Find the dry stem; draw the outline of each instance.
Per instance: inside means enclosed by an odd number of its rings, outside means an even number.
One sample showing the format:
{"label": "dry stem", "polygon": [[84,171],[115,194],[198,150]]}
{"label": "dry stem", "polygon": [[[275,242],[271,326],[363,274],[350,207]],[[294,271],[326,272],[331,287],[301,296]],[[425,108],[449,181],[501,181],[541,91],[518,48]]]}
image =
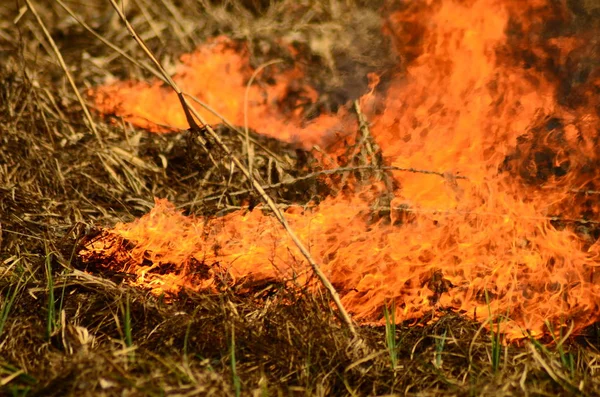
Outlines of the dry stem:
{"label": "dry stem", "polygon": [[57,46],[38,13],[36,9],[33,5],[30,0],[25,0],[25,2],[36,19],[54,52],[58,61],[66,76],[83,110],[85,116],[100,146],[103,148],[104,146],[103,140],[97,130],[91,114],[79,92],[75,83]]}

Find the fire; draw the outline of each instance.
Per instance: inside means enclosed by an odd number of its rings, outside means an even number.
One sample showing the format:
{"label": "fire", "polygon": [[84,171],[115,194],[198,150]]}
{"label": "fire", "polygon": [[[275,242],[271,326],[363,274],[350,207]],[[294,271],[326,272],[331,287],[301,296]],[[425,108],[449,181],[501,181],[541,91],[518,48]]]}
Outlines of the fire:
{"label": "fire", "polygon": [[[247,83],[253,72],[246,52],[237,51],[233,42],[225,37],[218,37],[199,47],[195,53],[183,55],[172,79],[190,94],[211,107],[219,116],[208,110],[200,109],[200,113],[209,124],[221,123],[223,118],[238,126],[243,126],[245,122],[244,105]],[[307,126],[300,116],[302,103],[314,103],[319,95],[313,88],[299,83],[304,73],[298,65],[277,76],[274,84],[263,87],[252,85],[248,88],[247,116],[249,127],[269,136],[309,147],[320,142],[339,122],[338,118],[331,115],[323,114]],[[116,114],[136,125],[154,132],[168,132],[189,127],[179,100],[171,88],[158,81],[150,83],[130,81],[113,83],[90,91],[98,108],[104,114]],[[292,103],[283,103],[292,98]],[[291,111],[283,111],[290,107]]]}
{"label": "fire", "polygon": [[[514,56],[516,51],[528,51],[543,60],[545,50],[509,31],[517,26],[529,32],[527,38],[538,36],[542,20],[552,13],[544,1],[527,2],[491,0],[449,1],[419,2],[388,17],[386,28],[400,54],[411,54],[406,71],[394,77],[384,99],[369,93],[361,99],[365,109],[383,108],[382,112],[370,111],[371,131],[388,165],[438,171],[445,175],[393,171],[396,184],[389,217],[373,221],[373,204],[379,193],[376,188],[354,195],[347,194],[331,197],[309,210],[289,209],[286,214],[292,226],[339,291],[344,305],[361,323],[382,323],[382,306],[395,302],[399,321],[418,318],[438,309],[450,309],[480,321],[497,321],[508,339],[522,338],[528,333],[538,338],[569,323],[578,331],[600,319],[600,285],[594,271],[600,264],[600,248],[585,222],[570,222],[599,214],[594,199],[580,191],[594,190],[598,176],[598,100],[581,87],[584,106],[568,107],[556,101],[559,79],[541,68],[526,66]],[[312,285],[309,267],[275,219],[259,209],[237,212],[218,219],[184,217],[165,200],[157,200],[153,211],[130,224],[120,224],[102,235],[130,245],[126,258],[115,258],[113,248],[100,246],[97,240],[89,243],[81,255],[95,255],[138,276],[135,282],[157,292],[176,292],[180,287],[202,290],[249,281],[273,280]],[[207,74],[193,71],[195,55],[187,57],[178,75],[184,88],[194,90],[238,124],[243,116],[243,86],[248,76],[240,56],[220,44],[211,44],[212,52],[200,48],[203,69],[212,61],[215,73],[242,73],[228,87],[210,87],[211,82],[199,82]],[[259,99],[259,88],[252,88],[251,120],[258,131],[287,140],[317,143],[343,123],[328,115],[302,128],[294,114],[284,117]],[[115,97],[133,122],[155,115],[139,97],[163,98],[163,87],[121,83],[97,91]],[[582,43],[570,38],[557,38],[545,43],[563,59]],[[186,126],[180,112],[172,111],[179,119],[162,119],[161,123]],[[281,76],[273,91],[284,90],[290,74]],[[421,34],[416,47],[407,30],[407,26]],[[160,268],[168,265],[178,270],[163,275]],[[260,124],[261,115],[269,115],[267,125]],[[591,86],[600,88],[600,77]],[[223,68],[226,62],[239,66]],[[383,106],[368,105],[379,100]]]}

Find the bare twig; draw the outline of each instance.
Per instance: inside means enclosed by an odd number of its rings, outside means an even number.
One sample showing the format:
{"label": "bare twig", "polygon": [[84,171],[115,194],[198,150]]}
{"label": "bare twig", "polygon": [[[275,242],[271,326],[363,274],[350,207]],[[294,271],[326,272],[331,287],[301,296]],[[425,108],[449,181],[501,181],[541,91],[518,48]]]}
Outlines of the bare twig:
{"label": "bare twig", "polygon": [[[162,66],[133,28],[122,11],[119,8],[114,0],[109,0],[115,9],[131,34],[136,41],[162,74],[177,94],[180,100],[191,130],[200,136],[208,134],[237,166],[251,183],[254,188],[259,194],[273,212],[299,250],[306,259],[321,282],[329,292],[343,320],[346,324],[354,337],[358,336],[356,329],[335,288],[328,279],[307,249],[289,225],[286,218],[274,202],[257,181],[252,178],[248,170],[243,164],[222,141],[220,137],[215,132],[204,120],[187,101],[181,90],[178,86],[168,75]],[[194,119],[195,116],[204,126],[201,128]]]}
{"label": "bare twig", "polygon": [[367,120],[361,109],[359,101],[355,99],[354,104],[354,108],[357,115],[358,120],[359,124],[359,129],[362,135],[357,145],[357,152],[364,145],[367,151],[367,154],[371,156],[371,162],[376,166],[380,165],[376,155],[379,150],[375,142],[370,142],[372,141],[370,131]]}
{"label": "bare twig", "polygon": [[[416,214],[425,214],[451,216],[459,216],[463,217],[468,215],[483,217],[506,218],[512,216],[509,214],[498,213],[486,211],[467,211],[455,210],[433,209],[420,209],[402,205],[396,206],[383,205],[369,208],[374,211],[398,211]],[[518,216],[517,219],[526,220],[554,222],[600,225],[600,221],[596,220],[565,218],[554,216]],[[318,208],[318,205],[284,204],[277,204],[278,208],[282,209],[293,208],[298,208],[304,211]],[[225,208],[233,210],[248,210],[249,206],[237,206],[229,205]],[[263,210],[268,210],[268,208],[263,208]]]}
{"label": "bare twig", "polygon": [[[407,206],[381,206],[373,209],[382,210],[397,210],[411,213],[422,214],[458,215],[462,216],[469,215],[503,218],[511,217],[511,215],[486,211],[470,211],[452,210],[430,209],[423,209],[411,208]],[[534,220],[540,221],[557,222],[570,223],[591,224],[593,225],[600,224],[600,221],[596,220],[590,220],[581,218],[577,219],[571,218],[564,218],[557,216],[518,216],[517,219]]]}
{"label": "bare twig", "polygon": [[85,116],[88,121],[90,127],[95,135],[100,147],[104,148],[104,143],[100,135],[92,118],[91,114],[79,92],[75,83],[69,71],[60,51],[57,46],[36,9],[30,0],[25,0],[25,2],[37,21],[48,41],[51,47],[73,90],[81,106]]}
{"label": "bare twig", "polygon": [[600,193],[600,191],[596,190],[592,190],[574,189],[569,189],[569,192],[586,195],[599,195]]}
{"label": "bare twig", "polygon": [[385,199],[389,205],[394,195],[394,188],[391,174],[388,172],[384,172],[382,154],[381,150],[377,143],[371,134],[368,121],[361,109],[360,102],[359,100],[354,100],[354,107],[359,123],[359,130],[361,131],[362,135],[361,139],[359,143],[359,147],[364,146],[367,152],[367,155],[370,159],[371,164],[378,169],[386,186],[387,192]]}
{"label": "bare twig", "polygon": [[[405,172],[426,174],[439,176],[445,178],[446,174],[440,172],[428,170],[420,170],[412,168],[406,168],[391,166],[362,165],[364,166],[357,166],[341,167],[318,171],[298,177],[286,180],[273,184],[261,185],[263,189],[267,190],[282,187],[280,186],[292,185],[299,182],[327,175],[351,172],[364,170],[385,171],[400,171]],[[254,189],[245,189],[228,193],[229,196],[237,196],[249,193]],[[215,195],[202,198],[198,202],[212,201],[222,196],[220,195]],[[468,178],[461,176],[451,176],[456,179],[468,180]],[[188,205],[194,204],[197,202],[189,202],[181,205],[180,207],[184,207]]]}

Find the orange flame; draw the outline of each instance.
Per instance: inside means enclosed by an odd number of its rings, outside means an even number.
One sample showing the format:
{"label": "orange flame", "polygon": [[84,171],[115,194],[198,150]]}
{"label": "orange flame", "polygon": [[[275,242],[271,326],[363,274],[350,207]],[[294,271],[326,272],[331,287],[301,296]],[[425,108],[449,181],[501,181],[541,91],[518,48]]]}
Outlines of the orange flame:
{"label": "orange flame", "polygon": [[[238,126],[244,126],[244,104],[246,92],[246,84],[253,72],[249,65],[248,54],[237,52],[232,41],[224,37],[218,37],[201,46],[193,54],[184,54],[181,58],[181,64],[177,66],[173,80],[187,92],[212,108],[219,116],[210,111],[201,108],[199,112],[209,124],[221,123],[223,118]],[[293,142],[309,147],[320,142],[335,130],[339,123],[338,118],[331,115],[323,114],[310,123],[304,122],[301,117],[301,101],[315,102],[318,96],[314,89],[298,82],[304,74],[298,65],[279,75],[274,84],[262,87],[255,84],[248,87],[247,115],[249,127],[269,136],[288,142]],[[187,129],[188,125],[179,100],[171,88],[158,81],[151,83],[126,81],[114,83],[91,90],[90,94],[94,97],[98,109],[105,114],[116,114],[136,125],[154,132],[168,132],[174,129]],[[292,108],[288,113],[282,111],[285,106],[283,101],[291,96],[292,90],[297,97],[295,102],[287,105]]]}
{"label": "orange flame", "polygon": [[[575,218],[599,213],[593,200],[572,190],[593,188],[599,163],[597,146],[600,121],[593,107],[565,108],[555,101],[558,81],[546,72],[514,62],[507,36],[508,24],[519,22],[534,35],[547,11],[545,1],[528,2],[527,7],[517,1],[473,0],[417,3],[418,16],[410,10],[391,15],[387,29],[399,48],[414,57],[404,73],[394,78],[383,101],[383,112],[369,114],[373,133],[388,165],[442,171],[446,176],[393,172],[398,185],[389,219],[370,221],[372,199],[377,193],[331,197],[311,210],[289,209],[286,216],[342,296],[343,303],[358,321],[381,324],[385,302],[397,304],[398,321],[418,318],[434,309],[450,309],[478,320],[496,319],[509,339],[548,334],[547,324],[557,327],[572,323],[577,331],[600,319],[600,286],[594,271],[600,264],[600,245],[580,230],[552,225],[552,215]],[[157,200],[154,210],[131,224],[119,224],[110,232],[134,244],[126,264],[141,277],[136,281],[159,292],[176,290],[182,286],[198,290],[215,287],[215,278],[266,280],[274,279],[302,283],[309,281],[308,265],[274,219],[259,210],[231,214],[219,219],[187,218],[165,200]],[[306,129],[299,128],[296,119],[287,120],[259,100],[260,91],[254,89],[251,118],[257,122],[265,114],[279,121],[254,127],[269,135],[315,143],[326,137],[336,123],[333,117],[317,120]],[[222,104],[220,111],[239,123],[241,91],[195,82],[209,103]],[[128,112],[146,118],[159,115],[133,99],[163,92],[157,85],[144,90],[140,84],[131,86]],[[240,62],[240,56],[220,46],[217,52],[203,53],[202,62],[217,62],[214,73],[225,73],[221,62]],[[400,27],[422,23],[419,49],[402,45],[406,32]],[[558,38],[550,43],[563,57],[579,45],[576,39]],[[164,264],[178,264],[177,283],[154,270]],[[193,56],[189,57],[183,75],[191,84]],[[374,109],[368,104],[378,100],[372,92],[361,99],[365,109]],[[98,92],[122,95],[124,83]],[[179,118],[167,123],[184,126],[183,117]],[[543,57],[543,51],[533,45],[531,51]],[[240,76],[236,83],[241,88],[245,79]],[[224,94],[214,101],[207,96]],[[588,101],[598,100],[583,92]],[[469,179],[457,179],[451,175],[462,175]]]}

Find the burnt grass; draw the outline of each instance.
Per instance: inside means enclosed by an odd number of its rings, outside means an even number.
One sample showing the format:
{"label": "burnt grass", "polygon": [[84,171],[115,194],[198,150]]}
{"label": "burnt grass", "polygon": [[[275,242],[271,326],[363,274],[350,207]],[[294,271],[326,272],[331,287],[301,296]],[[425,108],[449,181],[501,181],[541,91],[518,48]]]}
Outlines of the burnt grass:
{"label": "burnt grass", "polygon": [[[228,161],[217,151],[212,159],[185,132],[160,135],[139,130],[117,118],[99,116],[88,101],[98,135],[94,134],[33,12],[18,13],[24,1],[0,5],[0,394],[9,396],[272,395],[600,395],[600,329],[594,325],[586,333],[562,342],[525,340],[508,346],[498,344],[498,336],[453,312],[393,328],[360,326],[358,339],[352,338],[325,295],[273,284],[201,294],[184,291],[175,297],[157,297],[127,284],[127,275],[82,268],[75,254],[82,241],[96,233],[99,227],[132,220],[152,209],[154,196],[168,198],[187,213],[214,216],[257,203],[239,170],[230,175]],[[308,83],[318,88],[324,99],[309,112],[334,109],[364,92],[368,71],[381,70],[396,60],[380,55],[386,52],[376,2],[344,1],[320,2],[264,1],[210,2],[188,0],[159,2],[129,1],[128,16],[159,59],[173,59],[218,33],[249,43],[254,66],[284,54],[277,42],[294,28],[296,44],[305,56]],[[81,93],[109,77],[149,79],[148,72],[124,59],[92,36],[57,3],[35,1],[35,8],[55,41]],[[257,162],[260,175],[273,182],[319,170],[312,153],[252,134],[257,143]],[[107,2],[64,2],[92,28],[136,59],[145,59]],[[331,194],[327,186],[311,178],[270,192],[278,203],[306,204]],[[239,157],[243,156],[243,141],[229,128],[220,126],[218,132]],[[328,46],[315,54],[312,40],[330,34]],[[324,67],[326,56],[336,60],[337,70]],[[388,346],[392,332],[395,348]]]}

